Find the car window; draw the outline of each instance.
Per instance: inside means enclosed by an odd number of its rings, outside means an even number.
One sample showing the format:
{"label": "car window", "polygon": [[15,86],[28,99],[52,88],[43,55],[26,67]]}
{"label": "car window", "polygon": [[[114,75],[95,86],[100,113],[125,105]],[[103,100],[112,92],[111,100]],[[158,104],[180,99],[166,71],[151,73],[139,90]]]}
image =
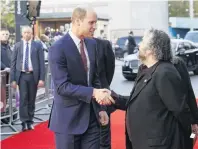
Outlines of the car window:
{"label": "car window", "polygon": [[118,38],[118,41],[117,39],[116,44],[120,46],[121,45],[125,45],[125,43],[128,38],[129,37],[120,37],[122,38]]}
{"label": "car window", "polygon": [[189,40],[193,42],[198,43],[198,32],[188,32],[185,37],[184,39]]}
{"label": "car window", "polygon": [[142,37],[140,36],[134,36],[134,39],[137,45],[142,41]]}

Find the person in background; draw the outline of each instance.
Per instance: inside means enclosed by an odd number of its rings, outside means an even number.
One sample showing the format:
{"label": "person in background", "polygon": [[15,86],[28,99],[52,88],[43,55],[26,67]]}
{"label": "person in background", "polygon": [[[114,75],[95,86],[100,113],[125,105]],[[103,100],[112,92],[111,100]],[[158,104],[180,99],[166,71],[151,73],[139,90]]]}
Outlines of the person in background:
{"label": "person in background", "polygon": [[[110,87],[113,77],[115,69],[115,58],[114,53],[112,49],[112,47],[109,41],[107,40],[100,39],[94,38],[96,40],[97,44],[97,50],[98,68],[99,78],[101,83],[101,87],[104,88],[110,89]],[[110,122],[105,126],[100,127],[100,149],[111,149],[111,135],[110,126]],[[110,117],[111,113],[115,111],[115,108],[112,106],[107,106],[107,111],[110,121]]]}
{"label": "person in background", "polygon": [[127,42],[128,46],[128,54],[133,54],[136,46],[136,43],[133,36],[133,32],[131,30],[129,33],[128,40],[128,44]]}
{"label": "person in background", "polygon": [[15,44],[14,50],[12,55],[11,64],[11,79],[12,87],[15,88],[19,86],[20,99],[19,112],[19,116],[22,123],[22,131],[30,130],[34,129],[33,125],[33,121],[35,108],[35,101],[38,87],[42,87],[44,86],[45,74],[44,53],[41,44],[38,44],[38,42],[32,40],[32,28],[28,26],[24,26],[22,29],[22,37],[23,37],[21,41]]}
{"label": "person in background", "polygon": [[43,50],[47,52],[48,52],[49,46],[50,48],[49,41],[50,41],[49,37],[44,34],[43,33],[40,37],[40,41],[43,47]]}
{"label": "person in background", "polygon": [[[95,38],[94,35],[94,33],[91,33],[89,37],[94,39],[96,41],[97,45],[97,64],[99,77],[102,89],[103,88],[111,89],[110,88],[110,87],[113,77],[115,69],[115,58],[111,43],[107,40],[103,39],[100,37]],[[101,126],[100,129],[100,149],[111,149],[111,135],[110,126],[110,122],[105,126]],[[110,114],[116,110],[113,106],[107,106],[107,110],[106,110],[110,121]]]}
{"label": "person in background", "polygon": [[[110,89],[110,85],[112,81],[114,73],[115,67],[115,57],[113,52],[112,47],[109,41],[97,38],[94,38],[96,40],[97,46],[97,50],[98,68],[98,72],[101,85],[102,88],[105,88]],[[100,127],[100,149],[111,149],[111,135],[110,126],[110,122],[105,126]],[[108,106],[107,108],[107,112],[110,120],[110,114],[115,111],[115,108],[112,106]],[[92,34],[91,38],[93,38],[93,36],[95,35]]]}
{"label": "person in background", "polygon": [[11,60],[12,51],[9,45],[9,36],[10,34],[8,30],[6,29],[1,29],[0,34],[0,38],[1,54],[1,61],[0,66],[1,64],[1,70],[4,70],[8,72],[9,74],[10,70],[10,66]]}
{"label": "person in background", "polygon": [[[6,84],[10,84],[9,79],[10,75],[10,71],[11,59],[12,52],[11,48],[9,44],[9,36],[10,34],[8,30],[6,29],[1,29],[0,34],[0,40],[1,56],[1,60],[0,64],[1,66],[1,70],[7,71],[6,72]],[[10,88],[6,87],[6,97],[5,102],[9,102],[7,100],[9,97],[9,89]],[[2,122],[7,124],[9,121],[9,119],[3,119],[1,120]]]}
{"label": "person in background", "polygon": [[192,86],[190,78],[188,71],[188,70],[184,61],[180,58],[175,56],[172,62],[179,73],[182,79],[183,85],[185,89],[184,90],[186,94],[186,100],[190,110],[189,112],[190,112],[191,117],[190,121],[192,125],[192,129],[191,130],[191,125],[187,125],[187,128],[188,130],[185,136],[185,141],[186,149],[193,149],[193,140],[190,136],[192,132],[197,135],[198,135],[198,112],[196,100],[194,92]]}

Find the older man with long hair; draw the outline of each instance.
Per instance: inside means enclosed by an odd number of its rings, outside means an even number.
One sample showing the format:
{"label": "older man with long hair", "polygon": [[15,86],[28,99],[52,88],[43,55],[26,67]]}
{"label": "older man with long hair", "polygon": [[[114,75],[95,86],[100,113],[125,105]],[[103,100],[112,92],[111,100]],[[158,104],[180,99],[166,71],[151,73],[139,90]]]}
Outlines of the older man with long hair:
{"label": "older man with long hair", "polygon": [[130,96],[126,97],[118,95],[112,91],[111,96],[113,96],[115,100],[116,107],[122,109],[126,109],[126,122],[127,130],[129,138],[132,143],[132,149],[149,149],[153,148],[158,149],[186,149],[185,144],[185,137],[188,132],[188,129],[190,125],[190,115],[188,106],[185,99],[185,93],[181,77],[172,62],[172,56],[170,40],[169,36],[164,32],[160,30],[155,29],[151,29],[146,31],[144,35],[143,40],[140,45],[139,52],[139,58],[143,64],[140,67],[137,78]]}

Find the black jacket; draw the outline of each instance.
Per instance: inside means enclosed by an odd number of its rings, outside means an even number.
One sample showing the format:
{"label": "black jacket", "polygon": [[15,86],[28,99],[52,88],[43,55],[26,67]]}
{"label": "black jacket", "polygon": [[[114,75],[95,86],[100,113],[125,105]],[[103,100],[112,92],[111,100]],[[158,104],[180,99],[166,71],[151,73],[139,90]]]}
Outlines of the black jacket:
{"label": "black jacket", "polygon": [[133,36],[129,36],[128,39],[128,54],[133,54],[134,52],[135,46],[136,48],[136,43]]}
{"label": "black jacket", "polygon": [[97,43],[97,51],[98,67],[98,71],[101,84],[101,87],[104,88],[109,88],[113,78],[115,67],[115,57],[113,52],[112,47],[109,41],[108,40],[104,40],[96,38],[95,39]]}
{"label": "black jacket", "polygon": [[1,65],[0,63],[1,67],[1,70],[3,70],[7,67],[8,68],[10,68],[11,62],[11,58],[12,52],[9,45],[4,43],[1,43]]}
{"label": "black jacket", "polygon": [[[108,40],[104,40],[96,38],[95,39],[97,43],[97,54],[98,72],[101,85],[101,88],[105,88],[109,89],[113,78],[115,67],[115,57],[113,52],[112,47],[109,41]],[[107,111],[109,114],[116,110],[115,109],[113,106],[108,106],[107,109]]]}
{"label": "black jacket", "polygon": [[129,98],[128,97],[118,96],[113,93],[112,96],[114,97],[117,106],[122,108],[126,108],[127,113],[126,120],[127,130],[130,139],[132,143],[133,149],[149,149],[153,148],[174,149],[185,149],[185,145],[184,145],[186,133],[189,129],[190,123],[189,109],[187,104],[186,104],[184,88],[182,88],[182,83],[181,78],[178,72],[172,63],[168,62],[159,62],[147,70],[148,72],[141,70],[138,75],[133,89]]}
{"label": "black jacket", "polygon": [[191,112],[191,123],[194,124],[198,124],[198,111],[197,106],[196,99],[192,86],[188,71],[185,63],[181,58],[177,57],[175,57],[173,61],[173,63],[175,66],[175,67],[178,71],[182,79],[183,84],[184,82],[184,87],[185,87],[184,89],[186,93],[186,100]]}

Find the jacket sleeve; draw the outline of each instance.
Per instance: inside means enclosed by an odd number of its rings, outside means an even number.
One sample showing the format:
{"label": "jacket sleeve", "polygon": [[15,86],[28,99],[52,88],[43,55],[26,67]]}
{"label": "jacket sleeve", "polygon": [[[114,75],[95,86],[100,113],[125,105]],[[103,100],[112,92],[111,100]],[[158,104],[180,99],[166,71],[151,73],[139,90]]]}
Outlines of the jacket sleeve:
{"label": "jacket sleeve", "polygon": [[69,75],[68,71],[66,58],[64,55],[63,50],[61,46],[56,44],[60,44],[61,43],[54,44],[49,50],[49,63],[53,81],[54,81],[54,85],[57,92],[60,96],[75,97],[87,103],[90,103],[92,98],[93,91],[93,87],[88,87],[80,85],[73,84],[70,82]]}
{"label": "jacket sleeve", "polygon": [[44,55],[44,51],[41,44],[38,43],[38,48],[39,52],[38,56],[39,56],[40,72],[40,76],[39,80],[45,81],[45,68]]}
{"label": "jacket sleeve", "polygon": [[115,101],[115,105],[114,106],[116,109],[125,110],[126,112],[127,108],[127,103],[130,97],[131,96],[124,96],[116,94],[114,91],[111,91],[111,95],[112,97]]}

